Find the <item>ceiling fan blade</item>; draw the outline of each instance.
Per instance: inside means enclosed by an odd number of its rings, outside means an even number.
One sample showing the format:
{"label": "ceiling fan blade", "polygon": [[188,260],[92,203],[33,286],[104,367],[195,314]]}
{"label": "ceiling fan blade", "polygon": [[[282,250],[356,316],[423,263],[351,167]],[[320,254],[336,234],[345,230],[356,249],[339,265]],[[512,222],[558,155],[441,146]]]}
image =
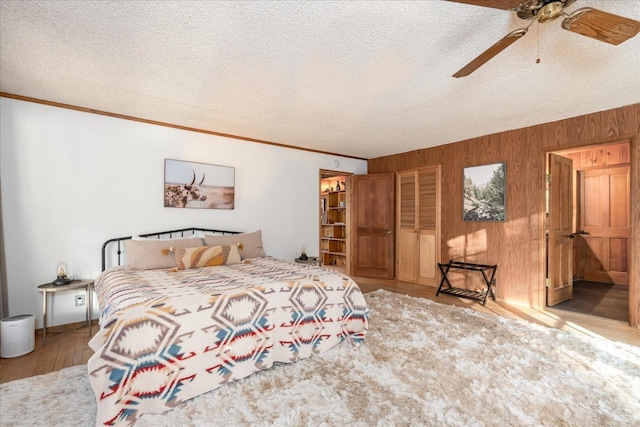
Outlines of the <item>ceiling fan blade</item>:
{"label": "ceiling fan blade", "polygon": [[466,76],[470,74],[501,52],[521,37],[525,35],[527,31],[527,28],[523,28],[511,32],[473,60],[468,64],[452,76],[457,78]]}
{"label": "ceiling fan blade", "polygon": [[612,44],[617,45],[637,35],[640,30],[640,22],[631,19],[595,9],[586,7],[576,10],[562,22],[562,28],[594,39]]}
{"label": "ceiling fan blade", "polygon": [[449,1],[468,4],[478,6],[489,7],[506,10],[516,9],[525,0],[449,0]]}

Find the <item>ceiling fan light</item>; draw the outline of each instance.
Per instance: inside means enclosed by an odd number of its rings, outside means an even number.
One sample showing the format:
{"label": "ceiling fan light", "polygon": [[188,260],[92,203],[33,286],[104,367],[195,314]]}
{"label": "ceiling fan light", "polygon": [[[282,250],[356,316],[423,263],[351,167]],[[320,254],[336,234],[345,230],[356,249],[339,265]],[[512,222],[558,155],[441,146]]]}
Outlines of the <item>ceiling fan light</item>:
{"label": "ceiling fan light", "polygon": [[[566,17],[561,24],[563,29],[604,42],[616,45],[636,36],[640,31],[640,21],[587,7],[577,10],[569,15],[563,10],[577,0],[448,0],[450,1],[514,11],[519,18],[531,21],[526,27],[512,32],[474,59],[452,76],[456,78],[467,76],[475,71],[525,34],[534,21],[542,23],[552,21],[562,15]],[[518,6],[514,7],[517,1],[522,1]],[[539,58],[536,62],[540,62]]]}
{"label": "ceiling fan light", "polygon": [[529,20],[536,19],[540,22],[546,22],[554,19],[561,14],[562,10],[572,4],[576,0],[526,0],[514,9],[518,17],[525,20]]}
{"label": "ceiling fan light", "polygon": [[555,19],[561,15],[564,6],[563,2],[559,1],[555,1],[545,5],[537,12],[536,16],[539,22],[543,23],[551,21]]}

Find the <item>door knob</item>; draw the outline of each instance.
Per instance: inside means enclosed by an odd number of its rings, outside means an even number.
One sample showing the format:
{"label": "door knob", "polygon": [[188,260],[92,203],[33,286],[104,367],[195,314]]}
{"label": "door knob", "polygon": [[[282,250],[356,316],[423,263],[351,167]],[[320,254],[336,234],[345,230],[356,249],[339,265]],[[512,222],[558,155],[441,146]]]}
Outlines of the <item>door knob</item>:
{"label": "door knob", "polygon": [[583,235],[590,235],[590,233],[586,231],[582,230],[579,231],[574,233],[572,233],[568,236],[566,236],[572,239],[575,238],[578,234]]}

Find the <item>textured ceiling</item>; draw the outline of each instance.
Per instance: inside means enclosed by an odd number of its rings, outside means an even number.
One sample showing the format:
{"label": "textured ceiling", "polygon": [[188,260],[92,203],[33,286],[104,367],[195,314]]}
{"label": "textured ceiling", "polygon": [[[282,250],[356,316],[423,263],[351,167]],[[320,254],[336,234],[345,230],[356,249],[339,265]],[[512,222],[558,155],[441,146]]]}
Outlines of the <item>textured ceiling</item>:
{"label": "textured ceiling", "polygon": [[[616,47],[560,29],[560,20],[531,27],[528,34],[468,77],[456,79],[451,75],[509,32],[527,25],[511,12],[444,1],[314,1],[310,2],[120,1],[0,1],[0,90],[6,93],[206,130],[355,157],[370,158],[418,149],[640,102],[640,35]],[[640,0],[577,1],[568,10],[588,6],[640,20]]]}

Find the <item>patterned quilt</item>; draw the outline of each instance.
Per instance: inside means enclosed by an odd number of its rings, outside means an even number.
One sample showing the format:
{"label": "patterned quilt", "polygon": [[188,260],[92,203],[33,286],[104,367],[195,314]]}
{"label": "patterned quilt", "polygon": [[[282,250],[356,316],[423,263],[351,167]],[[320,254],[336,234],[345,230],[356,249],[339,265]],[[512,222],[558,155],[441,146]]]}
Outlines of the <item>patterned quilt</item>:
{"label": "patterned quilt", "polygon": [[97,400],[97,425],[132,425],[141,414],[164,412],[187,400],[225,384],[270,367],[276,362],[290,363],[324,352],[345,340],[358,347],[364,340],[368,325],[368,312],[364,298],[356,283],[348,277],[327,269],[265,257],[249,259],[247,263],[172,272],[168,269],[148,270],[135,270],[118,267],[106,270],[95,282],[100,311],[100,330],[89,343],[95,353],[88,362],[89,379]]}

